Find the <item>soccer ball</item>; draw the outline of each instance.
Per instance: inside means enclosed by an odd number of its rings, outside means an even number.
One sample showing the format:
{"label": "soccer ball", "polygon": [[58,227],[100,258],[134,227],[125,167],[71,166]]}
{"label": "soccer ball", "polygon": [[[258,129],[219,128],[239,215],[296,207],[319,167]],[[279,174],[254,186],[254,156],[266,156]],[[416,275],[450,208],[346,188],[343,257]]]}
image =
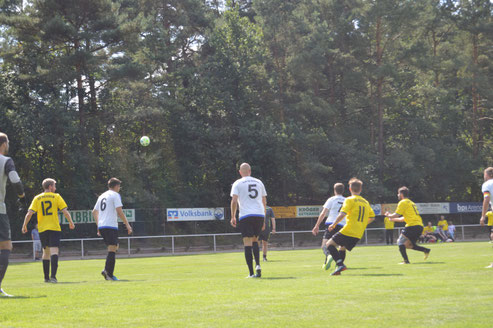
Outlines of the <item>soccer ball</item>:
{"label": "soccer ball", "polygon": [[145,147],[149,145],[150,143],[150,138],[147,136],[142,136],[140,140],[140,144]]}

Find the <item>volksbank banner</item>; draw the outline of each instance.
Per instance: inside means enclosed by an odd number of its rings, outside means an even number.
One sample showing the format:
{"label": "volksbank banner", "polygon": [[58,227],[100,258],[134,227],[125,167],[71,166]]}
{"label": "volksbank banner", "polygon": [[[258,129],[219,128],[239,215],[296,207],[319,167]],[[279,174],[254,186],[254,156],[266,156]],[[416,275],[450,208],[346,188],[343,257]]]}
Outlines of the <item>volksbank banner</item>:
{"label": "volksbank banner", "polygon": [[[75,224],[87,223],[91,223],[95,224],[94,216],[93,218],[92,214],[92,210],[68,210]],[[123,209],[124,214],[129,222],[135,222],[135,209]],[[58,212],[59,220],[62,224],[68,224],[68,220],[64,217],[62,212]],[[119,219],[118,220],[119,222],[123,222]]]}
{"label": "volksbank banner", "polygon": [[220,220],[224,220],[224,208],[171,208],[167,210],[167,218],[168,222],[183,221],[203,221]]}

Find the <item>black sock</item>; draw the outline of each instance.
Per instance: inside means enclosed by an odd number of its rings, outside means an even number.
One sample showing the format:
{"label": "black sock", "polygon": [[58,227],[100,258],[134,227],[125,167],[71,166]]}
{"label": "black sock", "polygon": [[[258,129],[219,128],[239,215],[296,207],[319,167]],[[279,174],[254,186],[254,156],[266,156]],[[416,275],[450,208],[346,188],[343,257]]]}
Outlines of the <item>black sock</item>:
{"label": "black sock", "polygon": [[52,278],[56,278],[57,271],[58,265],[58,255],[54,254],[55,255],[51,255],[51,276]]}
{"label": "black sock", "polygon": [[344,251],[339,250],[339,254],[343,262],[344,262],[346,257],[346,253],[345,249]]}
{"label": "black sock", "polygon": [[49,279],[50,267],[50,260],[47,260],[43,259],[43,270],[45,279]]}
{"label": "black sock", "polygon": [[246,262],[249,269],[250,275],[254,275],[253,266],[253,265],[252,246],[244,246],[244,250]]}
{"label": "black sock", "polygon": [[108,275],[108,276],[113,277],[115,265],[115,262],[116,252],[108,252],[105,265],[105,270]]}
{"label": "black sock", "polygon": [[8,267],[9,262],[9,258],[11,251],[6,249],[4,249],[0,251],[0,287],[2,282]]}
{"label": "black sock", "polygon": [[337,264],[339,266],[341,266],[343,263],[343,259],[341,259],[339,252],[334,245],[329,245],[328,248],[328,250],[330,254],[334,260]]}
{"label": "black sock", "polygon": [[431,250],[430,249],[423,247],[415,245],[414,245],[412,249],[415,250],[427,253]]}
{"label": "black sock", "polygon": [[405,262],[409,262],[407,254],[405,245],[399,245],[399,249],[402,256]]}
{"label": "black sock", "polygon": [[255,261],[256,265],[260,265],[259,248],[258,242],[253,242],[252,245],[253,254]]}

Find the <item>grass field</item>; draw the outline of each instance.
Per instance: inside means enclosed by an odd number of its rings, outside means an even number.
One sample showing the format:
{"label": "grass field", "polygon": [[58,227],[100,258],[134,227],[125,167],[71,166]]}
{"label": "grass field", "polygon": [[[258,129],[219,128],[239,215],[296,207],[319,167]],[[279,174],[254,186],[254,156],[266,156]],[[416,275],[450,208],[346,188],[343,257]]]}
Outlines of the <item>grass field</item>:
{"label": "grass field", "polygon": [[58,276],[59,284],[47,284],[43,282],[41,263],[15,263],[10,265],[3,287],[16,298],[0,298],[0,327],[330,327],[493,327],[493,270],[484,268],[493,258],[492,246],[485,242],[430,245],[432,252],[428,261],[423,261],[422,253],[409,251],[411,265],[397,265],[401,261],[397,246],[356,247],[348,256],[346,262],[348,269],[339,276],[330,276],[328,272],[321,269],[322,255],[321,250],[274,251],[269,254],[270,262],[262,263],[263,275],[262,279],[245,279],[248,273],[242,253],[231,253],[185,256],[144,258],[117,258],[115,275],[121,278],[119,282],[104,281],[99,273],[104,265],[104,260],[61,261]]}

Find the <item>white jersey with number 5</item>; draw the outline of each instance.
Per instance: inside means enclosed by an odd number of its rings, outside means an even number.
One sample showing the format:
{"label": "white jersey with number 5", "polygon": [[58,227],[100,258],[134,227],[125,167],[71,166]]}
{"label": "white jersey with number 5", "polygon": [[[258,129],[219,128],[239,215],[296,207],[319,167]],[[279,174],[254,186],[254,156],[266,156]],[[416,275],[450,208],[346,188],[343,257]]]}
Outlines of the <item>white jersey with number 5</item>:
{"label": "white jersey with number 5", "polygon": [[259,179],[249,176],[236,180],[232,186],[231,195],[232,198],[234,194],[238,196],[239,210],[239,220],[250,216],[265,217],[265,209],[262,201],[263,197],[267,195],[265,188],[263,184]]}
{"label": "white jersey with number 5", "polygon": [[99,212],[98,221],[98,229],[105,228],[114,229],[118,229],[118,225],[116,208],[123,207],[120,194],[112,190],[109,190],[100,195],[95,205],[94,210],[97,210]]}

